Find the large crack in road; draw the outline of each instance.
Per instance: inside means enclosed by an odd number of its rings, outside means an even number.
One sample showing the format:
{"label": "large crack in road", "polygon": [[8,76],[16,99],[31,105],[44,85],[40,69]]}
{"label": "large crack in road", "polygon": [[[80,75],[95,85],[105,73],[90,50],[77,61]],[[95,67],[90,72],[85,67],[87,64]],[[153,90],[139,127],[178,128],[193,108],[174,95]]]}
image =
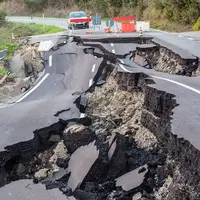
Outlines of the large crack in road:
{"label": "large crack in road", "polygon": [[[198,168],[194,168],[199,159],[193,160],[194,156],[198,156],[199,152],[187,141],[182,138],[177,138],[171,131],[171,122],[172,110],[178,106],[173,94],[151,87],[155,82],[149,75],[140,72],[136,73],[125,72],[118,67],[123,63],[118,59],[126,58],[131,52],[124,55],[117,55],[108,51],[99,44],[92,44],[93,40],[87,40],[75,37],[74,40],[85,52],[104,59],[103,60],[93,80],[93,84],[74,101],[81,113],[85,113],[85,117],[66,120],[61,119],[50,126],[35,130],[33,139],[8,146],[0,154],[0,197],[6,199],[5,191],[9,191],[13,184],[23,181],[27,183],[25,179],[31,179],[36,185],[41,183],[49,190],[58,189],[70,199],[107,200],[127,200],[176,199],[200,199]],[[144,43],[149,43],[149,39],[142,39]],[[97,42],[105,42],[103,38]],[[102,53],[94,51],[98,48]],[[138,38],[134,43],[140,43]],[[26,186],[30,186],[30,181]],[[115,41],[120,42],[119,38]]]}

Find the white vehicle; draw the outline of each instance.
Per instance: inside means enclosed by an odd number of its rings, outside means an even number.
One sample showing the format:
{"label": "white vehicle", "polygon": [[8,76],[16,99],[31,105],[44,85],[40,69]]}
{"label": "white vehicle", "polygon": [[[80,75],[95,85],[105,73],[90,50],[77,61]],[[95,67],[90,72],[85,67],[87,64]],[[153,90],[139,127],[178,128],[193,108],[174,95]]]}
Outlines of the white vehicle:
{"label": "white vehicle", "polygon": [[71,27],[78,28],[89,28],[89,22],[70,22],[70,19],[86,19],[88,18],[85,12],[81,11],[76,11],[78,12],[71,12],[69,13],[68,24],[68,28],[71,29],[73,28]]}

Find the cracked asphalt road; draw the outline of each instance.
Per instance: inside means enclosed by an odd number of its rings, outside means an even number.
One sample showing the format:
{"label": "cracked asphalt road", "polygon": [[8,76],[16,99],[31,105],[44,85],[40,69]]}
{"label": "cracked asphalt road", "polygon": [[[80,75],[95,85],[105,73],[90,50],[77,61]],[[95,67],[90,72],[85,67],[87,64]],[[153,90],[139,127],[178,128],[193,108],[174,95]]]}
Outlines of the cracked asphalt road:
{"label": "cracked asphalt road", "polygon": [[[72,93],[78,91],[83,91],[89,87],[92,83],[92,79],[102,59],[97,59],[93,56],[89,54],[85,55],[82,50],[83,47],[78,47],[71,43],[62,47],[58,50],[53,52],[48,52],[44,75],[45,79],[34,91],[19,103],[5,108],[0,109],[1,114],[0,129],[1,134],[0,147],[0,151],[4,150],[4,147],[20,141],[24,141],[33,138],[33,131],[37,128],[41,128],[49,125],[59,120],[53,115],[59,110],[71,108],[71,110],[62,114],[60,117],[65,118],[79,117],[81,115],[73,103],[76,96],[72,96]],[[131,72],[140,71],[144,72],[151,76],[153,76],[156,83],[153,87],[175,94],[177,102],[181,105],[174,109],[174,113],[172,121],[172,131],[182,137],[189,140],[195,146],[199,149],[199,131],[200,127],[199,123],[200,117],[199,99],[200,91],[200,80],[198,76],[194,78],[171,75],[140,68],[127,67],[123,67],[122,70]],[[145,33],[145,35],[151,35],[172,43],[189,51],[195,55],[200,56],[200,44],[196,41],[190,41],[185,38],[179,38],[177,36],[162,32],[155,31],[150,33]],[[132,44],[125,44],[111,43],[102,45],[110,52],[118,54],[123,54],[135,49],[136,46]],[[10,190],[16,190],[16,187],[23,188],[27,181],[22,181],[22,183],[6,188],[1,189],[0,196],[4,199],[11,199],[10,194]],[[45,194],[42,192],[35,193],[33,189],[30,193],[22,192],[21,198],[29,196],[29,199],[44,199]],[[40,23],[51,24],[57,24],[62,27],[66,27],[66,21],[55,19],[46,20]],[[129,37],[130,33],[122,35]],[[84,30],[77,33],[84,34]],[[182,84],[178,84],[173,81],[175,81]],[[196,91],[191,89],[191,88],[196,89]],[[116,37],[120,37],[118,34]],[[34,198],[32,196],[34,192]],[[24,18],[22,20],[24,23]],[[155,76],[160,78],[155,78]],[[55,198],[51,196],[50,198]]]}
{"label": "cracked asphalt road", "polygon": [[[74,117],[78,117],[79,113],[73,103],[72,103],[76,96],[72,96],[71,94],[76,91],[83,91],[92,84],[92,79],[102,59],[97,59],[89,54],[85,55],[82,50],[82,47],[75,46],[75,43],[70,43],[53,52],[48,52],[46,56],[47,59],[45,71],[45,80],[31,93],[19,103],[9,107],[1,108],[1,115],[0,130],[2,134],[0,145],[1,151],[7,145],[9,145],[19,141],[23,141],[32,138],[32,133],[35,129],[35,127],[40,128],[48,125],[58,120],[53,116],[57,110],[61,110],[69,107],[72,109],[68,112],[64,113],[64,118]],[[153,30],[148,33],[143,34],[147,36],[152,36],[163,39],[165,41],[170,42],[184,49],[191,50],[191,54],[200,55],[200,43],[182,38],[175,35],[164,32],[156,31]],[[124,54],[135,49],[136,45],[135,44],[121,43],[104,43],[103,46],[109,51],[116,54]],[[56,24],[61,27],[67,26],[67,23],[65,19],[53,19],[49,18],[45,19],[39,18],[34,18],[36,23],[49,24]],[[172,80],[176,79],[181,82],[189,85],[195,88],[199,88],[198,78],[188,79],[184,77],[166,75]],[[30,17],[9,17],[9,20],[14,21],[30,22]],[[113,34],[109,36],[121,37],[122,36],[129,37],[133,35],[137,35],[137,33],[130,34],[130,33],[124,34]],[[106,37],[103,32],[98,35],[88,35],[88,37]],[[85,30],[80,30],[75,34],[80,35],[85,35]],[[49,37],[51,40],[52,36],[47,36],[45,39]]]}

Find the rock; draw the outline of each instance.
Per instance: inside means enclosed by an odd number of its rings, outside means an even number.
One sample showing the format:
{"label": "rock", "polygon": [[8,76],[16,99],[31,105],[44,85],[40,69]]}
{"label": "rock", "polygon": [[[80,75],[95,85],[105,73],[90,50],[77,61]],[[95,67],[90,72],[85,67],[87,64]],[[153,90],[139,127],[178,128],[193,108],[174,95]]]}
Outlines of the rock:
{"label": "rock", "polygon": [[141,200],[142,196],[143,195],[139,192],[137,193],[134,195],[133,194],[132,200]]}
{"label": "rock", "polygon": [[89,129],[82,125],[76,124],[77,125],[73,125],[64,130],[63,135],[64,143],[66,146],[70,154],[71,154],[75,151],[80,147],[88,144],[96,139],[95,133],[90,131]]}
{"label": "rock", "polygon": [[[49,161],[51,163],[56,164],[58,159],[62,159],[63,160],[68,159],[70,155],[69,155],[67,150],[65,146],[63,141],[62,141],[58,143],[56,147],[53,151],[54,151],[54,153],[51,157]],[[59,137],[60,139],[60,136]]]}
{"label": "rock", "polygon": [[50,170],[46,168],[42,168],[44,169],[41,169],[34,174],[36,175],[34,175],[37,180],[40,181],[44,179],[48,176],[48,173]]}
{"label": "rock", "polygon": [[57,166],[58,166],[65,169],[68,167],[68,163],[70,158],[65,159],[61,158],[58,158],[56,162]]}
{"label": "rock", "polygon": [[22,175],[25,171],[26,170],[24,165],[21,163],[19,163],[19,164],[16,171],[18,176]]}

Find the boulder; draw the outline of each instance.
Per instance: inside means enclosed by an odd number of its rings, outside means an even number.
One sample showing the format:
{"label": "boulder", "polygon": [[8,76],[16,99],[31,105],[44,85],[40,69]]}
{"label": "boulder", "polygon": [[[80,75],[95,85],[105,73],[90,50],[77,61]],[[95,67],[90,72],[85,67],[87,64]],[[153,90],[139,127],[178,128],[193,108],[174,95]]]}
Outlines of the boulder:
{"label": "boulder", "polygon": [[72,125],[65,129],[63,133],[64,144],[65,144],[69,153],[71,154],[75,151],[80,147],[84,145],[86,145],[95,140],[95,133],[90,130],[86,127],[82,125],[78,124],[74,124],[76,125]]}
{"label": "boulder", "polygon": [[40,181],[44,179],[48,176],[49,169],[45,168],[44,168],[42,169],[41,169],[34,174],[36,175],[34,175],[37,180]]}
{"label": "boulder", "polygon": [[62,160],[68,159],[70,155],[69,155],[67,150],[65,146],[63,141],[62,141],[58,143],[56,147],[53,151],[54,151],[54,153],[51,157],[49,161],[51,163],[52,163],[56,164],[58,159],[64,159]]}

